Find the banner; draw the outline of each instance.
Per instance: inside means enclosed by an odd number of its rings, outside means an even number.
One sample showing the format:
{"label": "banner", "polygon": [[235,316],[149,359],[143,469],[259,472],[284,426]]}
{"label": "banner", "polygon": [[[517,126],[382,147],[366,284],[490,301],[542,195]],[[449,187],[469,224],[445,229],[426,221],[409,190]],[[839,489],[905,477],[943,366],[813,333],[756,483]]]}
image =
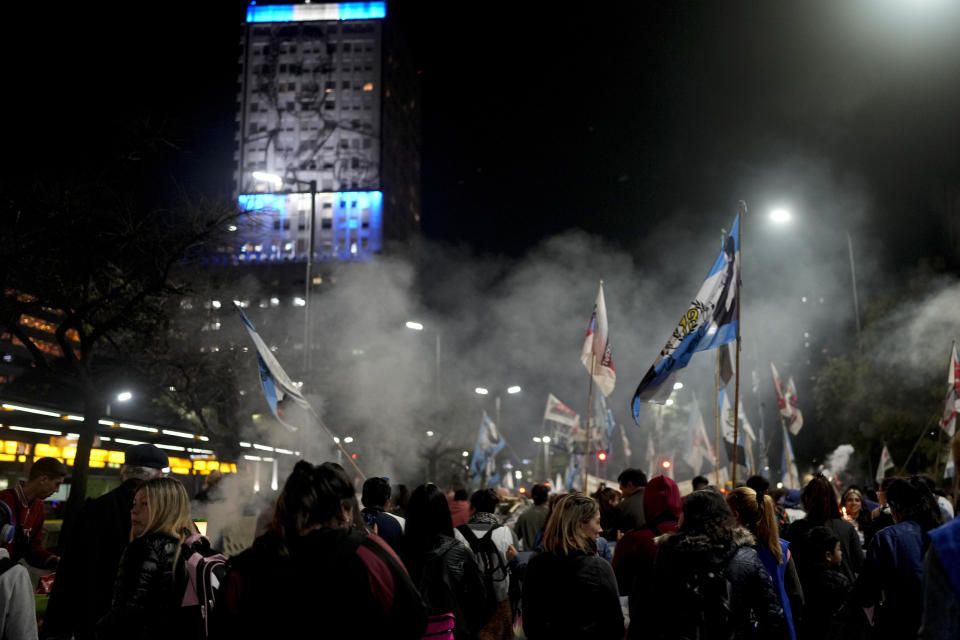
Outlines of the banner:
{"label": "banner", "polygon": [[723,236],[720,253],[709,272],[706,279],[676,326],[666,344],[636,389],[632,404],[634,419],[639,423],[639,407],[642,402],[664,403],[672,391],[674,381],[681,369],[685,367],[696,352],[718,347],[736,339],[738,326],[737,285],[739,258],[739,216],[736,217],[730,234]]}

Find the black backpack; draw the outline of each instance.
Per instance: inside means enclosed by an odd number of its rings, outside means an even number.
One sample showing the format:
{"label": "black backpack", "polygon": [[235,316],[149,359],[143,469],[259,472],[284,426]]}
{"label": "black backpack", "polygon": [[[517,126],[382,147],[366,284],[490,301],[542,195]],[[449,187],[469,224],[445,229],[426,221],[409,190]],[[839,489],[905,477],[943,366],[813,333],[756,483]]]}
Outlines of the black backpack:
{"label": "black backpack", "polygon": [[467,540],[482,574],[485,588],[492,600],[497,603],[507,598],[509,594],[509,571],[502,555],[492,539],[492,534],[500,525],[492,526],[478,539],[469,525],[459,525],[458,529]]}
{"label": "black backpack", "polygon": [[733,586],[722,567],[710,567],[694,573],[685,583],[686,596],[690,605],[689,610],[695,621],[693,631],[688,640],[725,640],[735,638],[731,615]]}

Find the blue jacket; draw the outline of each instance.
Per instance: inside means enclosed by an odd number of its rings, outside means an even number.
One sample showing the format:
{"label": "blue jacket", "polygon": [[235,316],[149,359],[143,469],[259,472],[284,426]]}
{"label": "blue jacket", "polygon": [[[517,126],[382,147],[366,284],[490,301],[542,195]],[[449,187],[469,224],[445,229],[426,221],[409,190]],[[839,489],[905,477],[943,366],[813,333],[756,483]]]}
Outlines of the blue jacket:
{"label": "blue jacket", "polygon": [[883,529],[874,536],[854,588],[854,597],[860,606],[867,607],[882,604],[875,614],[875,626],[878,638],[915,638],[921,622],[922,602],[923,558],[929,539],[922,531],[918,523],[908,520]]}

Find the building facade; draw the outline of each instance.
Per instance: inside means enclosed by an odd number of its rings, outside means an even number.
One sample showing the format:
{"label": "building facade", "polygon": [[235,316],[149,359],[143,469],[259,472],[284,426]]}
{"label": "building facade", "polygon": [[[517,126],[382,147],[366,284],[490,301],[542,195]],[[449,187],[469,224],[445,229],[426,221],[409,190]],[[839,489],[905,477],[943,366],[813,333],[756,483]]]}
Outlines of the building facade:
{"label": "building facade", "polygon": [[397,29],[388,17],[386,2],[352,2],[335,4],[249,5],[241,43],[234,181],[234,189],[242,209],[249,213],[238,222],[231,238],[216,248],[212,263],[247,264],[307,261],[312,246],[311,262],[369,260],[389,243],[409,244],[418,232],[420,195],[418,79]]}

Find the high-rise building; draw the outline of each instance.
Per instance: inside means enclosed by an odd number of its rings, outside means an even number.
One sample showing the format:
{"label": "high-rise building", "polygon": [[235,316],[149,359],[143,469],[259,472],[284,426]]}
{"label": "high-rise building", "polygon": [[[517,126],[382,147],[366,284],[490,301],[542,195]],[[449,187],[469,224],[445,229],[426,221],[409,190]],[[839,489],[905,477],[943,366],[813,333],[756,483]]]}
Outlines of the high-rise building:
{"label": "high-rise building", "polygon": [[304,262],[313,247],[312,261],[367,260],[390,243],[409,243],[419,228],[420,187],[418,78],[397,27],[388,15],[386,2],[348,2],[335,4],[266,5],[251,3],[247,10],[241,45],[234,184],[242,208],[250,213],[238,222],[231,241],[219,246],[211,261],[222,264]]}

